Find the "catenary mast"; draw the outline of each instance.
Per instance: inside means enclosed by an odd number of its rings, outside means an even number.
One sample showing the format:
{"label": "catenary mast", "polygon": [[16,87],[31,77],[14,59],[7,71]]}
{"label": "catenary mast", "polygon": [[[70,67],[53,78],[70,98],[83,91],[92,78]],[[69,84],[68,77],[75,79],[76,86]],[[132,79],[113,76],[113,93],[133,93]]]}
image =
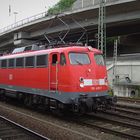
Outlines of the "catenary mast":
{"label": "catenary mast", "polygon": [[104,55],[105,59],[106,57],[106,12],[105,1],[107,0],[100,0],[99,5],[99,10],[98,25],[98,49],[102,51]]}

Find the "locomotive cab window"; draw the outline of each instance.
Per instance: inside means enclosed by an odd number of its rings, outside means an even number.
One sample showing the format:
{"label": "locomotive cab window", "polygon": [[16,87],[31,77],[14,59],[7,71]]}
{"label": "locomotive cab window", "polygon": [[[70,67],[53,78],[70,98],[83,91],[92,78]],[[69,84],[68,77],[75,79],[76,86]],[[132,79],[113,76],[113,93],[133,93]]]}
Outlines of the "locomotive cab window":
{"label": "locomotive cab window", "polygon": [[58,57],[57,54],[53,54],[52,57],[52,65],[56,65],[58,61]]}
{"label": "locomotive cab window", "polygon": [[60,65],[63,65],[61,66],[66,65],[66,58],[63,52],[62,54],[61,52],[60,57]]}
{"label": "locomotive cab window", "polygon": [[69,55],[70,63],[74,65],[81,65],[90,64],[90,60],[88,54],[86,53],[82,53],[73,52],[69,53]]}
{"label": "locomotive cab window", "polygon": [[94,54],[94,57],[97,65],[101,65],[104,66],[105,64],[104,60],[103,55],[99,54]]}
{"label": "locomotive cab window", "polygon": [[31,57],[26,57],[25,60],[25,66],[28,67],[34,67],[34,56],[29,56]]}

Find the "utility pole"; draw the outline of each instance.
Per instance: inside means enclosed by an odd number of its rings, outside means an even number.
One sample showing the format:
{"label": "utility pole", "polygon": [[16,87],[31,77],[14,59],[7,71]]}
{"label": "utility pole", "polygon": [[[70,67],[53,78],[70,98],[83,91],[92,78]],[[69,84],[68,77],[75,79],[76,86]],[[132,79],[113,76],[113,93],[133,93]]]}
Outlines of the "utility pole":
{"label": "utility pole", "polygon": [[104,56],[106,60],[106,11],[105,0],[100,0],[99,6],[99,10],[98,25],[98,49],[102,51],[104,55]]}
{"label": "utility pole", "polygon": [[113,62],[113,84],[118,81],[116,81],[117,79],[116,80],[117,76],[116,78],[117,75],[117,59],[118,45],[118,40],[117,38],[114,42],[114,49]]}
{"label": "utility pole", "polygon": [[15,24],[17,20],[17,16],[18,12],[14,12],[14,20]]}

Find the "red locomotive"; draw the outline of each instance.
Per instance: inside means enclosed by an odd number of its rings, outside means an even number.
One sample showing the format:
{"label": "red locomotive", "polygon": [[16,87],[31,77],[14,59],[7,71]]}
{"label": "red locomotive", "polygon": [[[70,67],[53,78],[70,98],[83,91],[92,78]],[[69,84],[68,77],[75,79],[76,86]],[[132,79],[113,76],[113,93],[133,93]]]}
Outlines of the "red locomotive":
{"label": "red locomotive", "polygon": [[92,111],[97,109],[101,107],[107,107],[113,105],[113,98],[108,95],[108,85],[106,68],[102,54],[99,50],[89,47],[85,47],[73,45],[73,46],[62,47],[50,49],[33,51],[27,51],[20,53],[14,53],[9,55],[1,56],[0,59],[0,93],[1,97],[6,96],[15,97],[23,100],[26,105],[42,105],[45,107],[62,110],[67,108],[76,112],[83,112]]}

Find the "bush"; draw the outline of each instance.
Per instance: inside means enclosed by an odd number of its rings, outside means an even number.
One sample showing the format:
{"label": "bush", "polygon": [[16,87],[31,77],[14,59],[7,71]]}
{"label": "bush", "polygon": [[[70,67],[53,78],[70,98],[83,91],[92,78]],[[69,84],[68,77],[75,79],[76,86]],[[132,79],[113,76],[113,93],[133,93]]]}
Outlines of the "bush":
{"label": "bush", "polygon": [[48,14],[57,14],[62,12],[63,11],[64,11],[72,6],[72,4],[77,0],[60,0],[58,3],[48,10]]}

